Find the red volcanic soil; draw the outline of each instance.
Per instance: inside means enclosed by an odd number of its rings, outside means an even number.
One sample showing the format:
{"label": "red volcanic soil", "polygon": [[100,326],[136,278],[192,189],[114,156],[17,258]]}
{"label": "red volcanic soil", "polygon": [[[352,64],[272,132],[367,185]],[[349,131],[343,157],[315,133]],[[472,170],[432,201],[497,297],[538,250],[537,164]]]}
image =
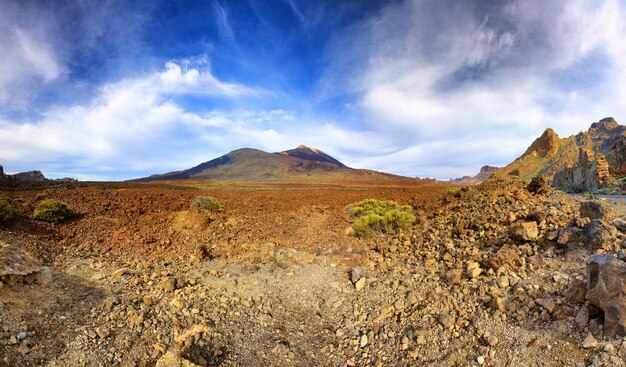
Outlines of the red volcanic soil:
{"label": "red volcanic soil", "polygon": [[[223,257],[244,256],[263,246],[285,246],[314,254],[319,251],[332,252],[352,251],[365,241],[343,234],[352,223],[345,209],[347,205],[367,198],[388,199],[413,206],[418,209],[436,207],[441,193],[446,191],[447,186],[433,185],[370,187],[288,184],[222,184],[213,186],[204,182],[185,182],[185,186],[142,184],[97,184],[85,187],[70,188],[62,187],[45,189],[48,198],[59,199],[66,202],[79,213],[79,218],[61,225],[53,225],[27,219],[14,224],[14,229],[24,229],[29,232],[49,235],[55,239],[56,247],[45,251],[49,253],[65,250],[94,253],[100,256],[136,255],[165,260],[189,256],[201,246],[212,255]],[[25,219],[31,216],[38,203],[37,195],[43,190],[27,190],[9,193],[21,203]],[[224,204],[224,209],[216,212],[200,213],[191,209],[191,203],[197,196],[214,196]],[[203,189],[192,187],[201,185]]]}

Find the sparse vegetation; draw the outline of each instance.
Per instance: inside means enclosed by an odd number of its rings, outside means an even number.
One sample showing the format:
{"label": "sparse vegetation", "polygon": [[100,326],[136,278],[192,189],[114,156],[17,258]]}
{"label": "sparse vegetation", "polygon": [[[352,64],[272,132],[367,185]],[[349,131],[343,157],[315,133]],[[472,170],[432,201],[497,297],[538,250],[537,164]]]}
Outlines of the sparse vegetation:
{"label": "sparse vegetation", "polygon": [[604,195],[620,195],[621,193],[621,191],[616,190],[618,189],[610,188],[603,188],[598,191],[599,194]]}
{"label": "sparse vegetation", "polygon": [[0,196],[0,223],[6,223],[11,221],[15,219],[19,216],[19,213],[12,204],[11,198],[4,196]]}
{"label": "sparse vegetation", "polygon": [[370,235],[377,231],[388,233],[395,232],[397,229],[410,226],[414,224],[416,219],[412,212],[412,208],[407,205],[400,205],[392,201],[381,201],[373,199],[367,199],[347,207],[349,212],[356,220],[353,226],[354,235],[358,237],[365,237]]}
{"label": "sparse vegetation", "polygon": [[192,203],[192,207],[200,211],[215,211],[223,209],[224,205],[216,198],[211,196],[197,196]]}
{"label": "sparse vegetation", "polygon": [[42,201],[34,212],[34,217],[35,219],[52,223],[59,223],[72,218],[75,214],[71,207],[66,203],[59,200],[53,199],[46,199]]}

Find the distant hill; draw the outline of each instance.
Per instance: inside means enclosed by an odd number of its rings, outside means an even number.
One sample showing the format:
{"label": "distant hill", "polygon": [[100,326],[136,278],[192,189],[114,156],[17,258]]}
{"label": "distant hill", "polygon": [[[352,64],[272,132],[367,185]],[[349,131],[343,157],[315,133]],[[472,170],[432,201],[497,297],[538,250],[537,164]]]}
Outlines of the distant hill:
{"label": "distant hill", "polygon": [[453,179],[450,180],[451,183],[466,185],[477,185],[485,181],[493,175],[493,174],[500,168],[486,165],[488,166],[482,166],[479,172],[474,176],[465,176],[461,178]]}
{"label": "distant hill", "polygon": [[302,145],[294,149],[276,153],[270,153],[255,149],[247,148],[239,149],[217,158],[198,165],[189,169],[162,174],[158,174],[130,181],[143,182],[167,180],[202,180],[248,182],[315,181],[333,182],[348,181],[355,181],[359,182],[370,181],[374,182],[397,181],[408,183],[415,183],[420,181],[411,178],[374,171],[350,168],[329,155],[317,149]]}
{"label": "distant hill", "polygon": [[542,135],[534,141],[524,153],[510,164],[496,172],[496,176],[508,175],[521,177],[528,180],[537,175],[542,175],[552,182],[556,178],[556,187],[576,191],[595,191],[610,181],[609,176],[616,177],[626,175],[626,127],[617,123],[614,118],[608,117],[592,124],[588,130],[566,138],[561,138],[551,129],[546,129]]}

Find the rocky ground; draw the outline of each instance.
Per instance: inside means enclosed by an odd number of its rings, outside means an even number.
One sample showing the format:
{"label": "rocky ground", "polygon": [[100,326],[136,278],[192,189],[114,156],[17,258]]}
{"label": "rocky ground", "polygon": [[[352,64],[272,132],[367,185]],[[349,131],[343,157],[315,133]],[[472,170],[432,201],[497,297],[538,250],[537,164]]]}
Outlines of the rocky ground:
{"label": "rocky ground", "polygon": [[[534,188],[517,181],[492,180],[478,187],[456,190],[438,187],[394,188],[287,187],[273,188],[214,188],[208,191],[167,187],[83,187],[9,192],[26,218],[0,230],[1,248],[18,247],[30,253],[51,270],[48,275],[2,277],[0,292],[0,366],[213,366],[403,366],[426,365],[455,366],[625,366],[623,258],[626,223],[619,205],[584,203],[588,198],[576,198],[542,187]],[[416,210],[417,224],[396,234],[359,239],[346,235],[351,220],[344,206],[369,197],[411,204]],[[70,203],[82,216],[54,227],[27,219],[41,197],[55,197]],[[209,194],[225,202],[225,210],[210,214],[196,212],[188,207],[194,197]],[[586,262],[594,253],[611,255],[597,257],[587,266]]]}

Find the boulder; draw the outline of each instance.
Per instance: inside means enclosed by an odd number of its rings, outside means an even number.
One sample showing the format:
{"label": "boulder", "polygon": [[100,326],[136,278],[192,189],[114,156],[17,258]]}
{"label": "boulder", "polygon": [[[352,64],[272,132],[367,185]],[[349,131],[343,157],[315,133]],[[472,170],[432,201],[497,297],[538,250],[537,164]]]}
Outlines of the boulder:
{"label": "boulder", "polygon": [[580,208],[580,217],[586,217],[592,220],[597,219],[604,219],[607,215],[607,210],[602,205],[602,204],[597,201],[586,201],[581,203]]}
{"label": "boulder", "polygon": [[18,276],[25,276],[34,273],[40,272],[43,268],[41,263],[32,256],[32,255],[22,248],[10,245],[2,246],[0,243],[0,277],[17,275]]}
{"label": "boulder", "polygon": [[612,249],[613,245],[616,240],[616,237],[618,233],[617,229],[611,224],[599,219],[594,219],[582,230],[582,240],[589,244],[595,249],[603,248],[604,249]]}
{"label": "boulder", "polygon": [[598,254],[590,257],[587,261],[587,291],[586,298],[591,304],[596,306],[604,312],[604,335],[609,337],[618,336],[626,337],[626,263],[609,254]]}
{"label": "boulder", "polygon": [[510,233],[511,237],[519,241],[529,241],[535,239],[539,234],[538,230],[537,223],[533,221],[528,221],[526,222],[519,222],[512,225],[510,229]]}

